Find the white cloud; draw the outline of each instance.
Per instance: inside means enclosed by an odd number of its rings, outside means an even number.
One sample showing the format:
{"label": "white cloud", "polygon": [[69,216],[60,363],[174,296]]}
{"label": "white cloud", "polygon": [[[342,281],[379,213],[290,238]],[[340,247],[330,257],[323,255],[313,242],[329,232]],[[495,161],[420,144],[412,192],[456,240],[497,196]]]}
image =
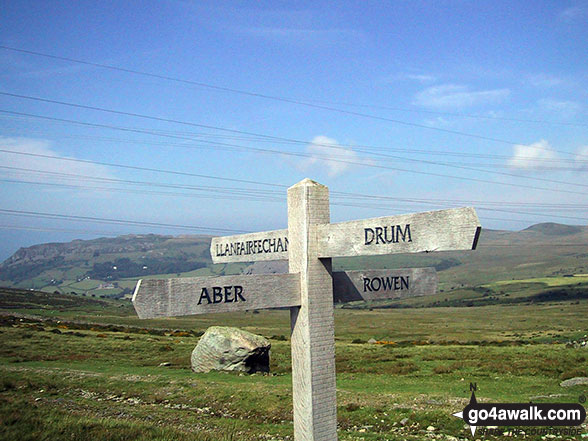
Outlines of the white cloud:
{"label": "white cloud", "polygon": [[530,170],[543,168],[552,166],[551,161],[557,159],[557,155],[546,140],[541,140],[537,142],[529,145],[515,145],[513,155],[508,161],[509,166],[516,169]]}
{"label": "white cloud", "polygon": [[541,109],[547,111],[551,112],[556,113],[560,116],[565,117],[571,117],[576,115],[581,109],[581,105],[577,102],[564,100],[546,99],[540,99],[538,103]]}
{"label": "white cloud", "polygon": [[490,104],[502,102],[508,97],[510,93],[509,89],[496,89],[473,91],[465,85],[447,84],[430,87],[418,93],[413,100],[413,104],[431,108],[436,108],[441,109],[471,107],[477,105]]}
{"label": "white cloud", "polygon": [[34,170],[40,170],[49,173],[33,173],[21,170],[4,169],[0,168],[0,176],[8,177],[14,179],[22,179],[35,182],[62,182],[74,183],[80,180],[76,178],[59,176],[55,173],[72,174],[106,178],[113,178],[107,167],[95,164],[60,160],[51,158],[48,156],[60,158],[64,157],[51,148],[51,142],[43,139],[0,137],[0,149],[46,156],[44,157],[0,152],[0,165],[15,168]]}
{"label": "white cloud", "polygon": [[336,140],[322,135],[314,138],[308,146],[306,150],[310,157],[304,160],[300,165],[303,170],[307,170],[312,167],[325,169],[330,177],[334,177],[343,173],[350,169],[354,164],[347,163],[357,161],[357,155],[352,149],[339,146]]}

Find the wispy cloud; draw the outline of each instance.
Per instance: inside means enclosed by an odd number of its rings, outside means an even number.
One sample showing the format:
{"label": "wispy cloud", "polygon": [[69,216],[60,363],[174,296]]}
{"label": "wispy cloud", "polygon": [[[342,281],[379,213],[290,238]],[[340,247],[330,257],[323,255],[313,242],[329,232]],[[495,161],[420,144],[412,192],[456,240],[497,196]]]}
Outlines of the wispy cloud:
{"label": "wispy cloud", "polygon": [[588,170],[588,145],[579,148],[576,154],[576,158],[575,159],[577,163],[579,169],[584,170]]}
{"label": "wispy cloud", "polygon": [[414,82],[419,83],[424,85],[434,83],[439,79],[437,77],[431,74],[421,73],[404,73],[397,73],[384,76],[381,81],[387,84],[390,83],[396,83],[400,81],[405,82]]}
{"label": "wispy cloud", "polygon": [[[31,170],[40,170],[47,173],[34,173],[23,171],[7,169],[0,169],[0,176],[16,179],[23,179],[34,182],[46,182],[75,183],[80,179],[62,176],[56,174],[73,174],[105,178],[114,178],[108,168],[100,165],[67,161],[56,159],[0,152],[0,165]],[[0,137],[0,148],[2,149],[45,156],[64,157],[51,148],[51,142],[41,139]]]}
{"label": "wispy cloud", "polygon": [[558,100],[545,98],[539,100],[538,103],[541,110],[556,113],[562,117],[573,117],[583,108],[578,102],[565,100]]}
{"label": "wispy cloud", "polygon": [[508,165],[513,169],[531,170],[552,166],[551,161],[557,159],[557,155],[550,145],[546,140],[543,139],[530,145],[515,145],[513,149],[513,156],[508,161]]}
{"label": "wispy cloud", "polygon": [[478,105],[493,104],[501,102],[508,98],[510,91],[509,89],[472,90],[466,85],[446,84],[437,86],[430,87],[418,93],[413,100],[413,104],[429,108],[444,109],[452,109],[470,107]]}
{"label": "wispy cloud", "polygon": [[405,76],[407,79],[417,81],[423,83],[433,82],[436,81],[436,77],[432,75],[418,74],[409,74]]}
{"label": "wispy cloud", "polygon": [[528,76],[528,82],[532,85],[536,87],[549,88],[562,85],[566,83],[565,79],[550,74],[540,73],[541,74],[536,74]]}
{"label": "wispy cloud", "polygon": [[365,36],[362,32],[351,29],[324,29],[304,28],[282,27],[249,26],[237,26],[229,29],[231,32],[242,35],[259,38],[277,40],[284,42],[295,43],[322,43],[331,44],[339,42],[343,40],[350,41],[364,40]]}
{"label": "wispy cloud", "polygon": [[300,168],[305,171],[309,169],[314,168],[326,170],[329,177],[335,177],[345,172],[353,166],[347,162],[352,162],[357,161],[357,155],[352,149],[341,147],[334,139],[321,135],[314,138],[308,146],[306,150],[310,157],[298,164]]}
{"label": "wispy cloud", "polygon": [[395,79],[404,80],[415,81],[424,84],[431,83],[437,81],[437,77],[433,75],[427,74],[398,74]]}
{"label": "wispy cloud", "polygon": [[588,17],[588,7],[577,6],[573,6],[567,8],[560,12],[558,18],[563,21],[568,22],[573,22]]}

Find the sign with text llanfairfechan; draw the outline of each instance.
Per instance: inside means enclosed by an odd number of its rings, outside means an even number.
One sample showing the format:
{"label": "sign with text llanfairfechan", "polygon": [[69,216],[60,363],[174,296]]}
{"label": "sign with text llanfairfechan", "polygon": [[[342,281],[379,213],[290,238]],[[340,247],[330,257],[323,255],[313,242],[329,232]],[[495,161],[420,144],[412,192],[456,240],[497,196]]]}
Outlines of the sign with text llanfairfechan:
{"label": "sign with text llanfairfechan", "polygon": [[139,316],[145,318],[284,307],[290,307],[294,430],[294,441],[333,441],[337,439],[336,394],[334,336],[334,302],[403,298],[436,293],[437,275],[433,268],[332,272],[332,257],[476,249],[481,227],[474,208],[462,208],[330,224],[329,195],[328,188],[306,178],[288,189],[288,229],[215,238],[211,242],[211,254],[214,263],[222,263],[288,259],[290,274],[142,280],[138,282],[132,301]]}
{"label": "sign with text llanfairfechan", "polygon": [[287,230],[278,230],[265,232],[245,234],[222,237],[216,237],[212,239],[210,251],[213,263],[222,263],[241,262],[271,260],[284,260],[288,259],[288,243]]}

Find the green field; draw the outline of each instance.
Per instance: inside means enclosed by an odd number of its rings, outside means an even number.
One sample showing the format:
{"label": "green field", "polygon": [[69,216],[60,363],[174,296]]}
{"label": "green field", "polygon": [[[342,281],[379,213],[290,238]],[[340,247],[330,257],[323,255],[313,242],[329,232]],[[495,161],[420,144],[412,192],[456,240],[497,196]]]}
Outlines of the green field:
{"label": "green field", "polygon": [[[0,353],[0,438],[7,440],[273,440],[292,439],[292,402],[288,311],[253,312],[139,321],[128,302],[22,292],[4,291],[0,297],[1,346]],[[373,440],[472,439],[462,421],[450,415],[468,403],[470,382],[478,385],[478,401],[501,402],[577,402],[580,396],[588,396],[588,387],[561,388],[562,379],[588,375],[588,348],[566,343],[583,340],[588,332],[588,298],[575,301],[528,303],[459,308],[418,308],[363,310],[337,309],[335,315],[339,439],[344,440]],[[197,374],[190,372],[190,355],[200,336],[210,325],[234,325],[268,337],[272,342],[271,375],[244,375],[221,373]],[[367,344],[370,337],[392,344]],[[489,439],[513,439],[505,436]]]}

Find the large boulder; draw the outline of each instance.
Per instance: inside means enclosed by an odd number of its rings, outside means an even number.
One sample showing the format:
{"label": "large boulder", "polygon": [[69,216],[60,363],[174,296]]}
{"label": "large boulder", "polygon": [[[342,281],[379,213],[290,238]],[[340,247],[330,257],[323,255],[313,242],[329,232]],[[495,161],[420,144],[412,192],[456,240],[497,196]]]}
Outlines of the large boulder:
{"label": "large boulder", "polygon": [[248,373],[261,372],[269,372],[269,364],[271,343],[266,338],[234,327],[226,327],[214,326],[209,328],[201,338],[192,353],[191,364],[193,372],[208,372],[212,370],[233,371],[239,371]]}

